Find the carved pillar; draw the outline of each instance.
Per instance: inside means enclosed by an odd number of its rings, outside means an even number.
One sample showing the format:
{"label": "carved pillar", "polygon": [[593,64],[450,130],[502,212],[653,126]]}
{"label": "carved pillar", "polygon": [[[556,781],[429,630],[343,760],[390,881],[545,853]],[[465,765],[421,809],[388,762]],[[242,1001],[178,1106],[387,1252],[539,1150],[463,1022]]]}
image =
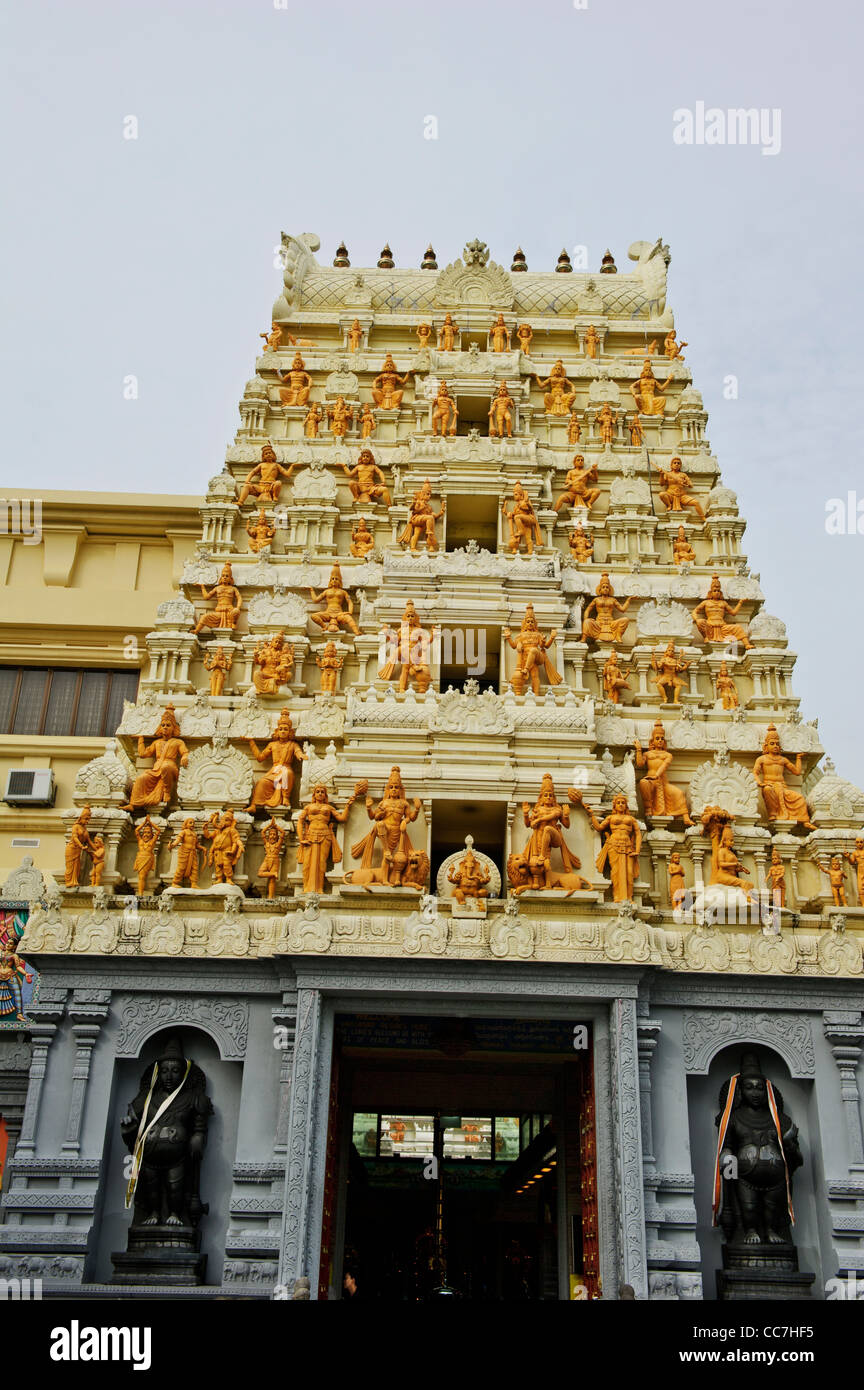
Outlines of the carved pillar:
{"label": "carved pillar", "polygon": [[639,1067],[639,1084],[642,1139],[643,1170],[646,1177],[653,1174],[655,1167],[651,1102],[651,1060],[658,1043],[662,1025],[659,1021],[647,1017],[647,1003],[640,1003],[637,1030]]}
{"label": "carved pillar", "polygon": [[285,1030],[285,1046],[281,1048],[281,1062],[279,1082],[279,1096],[274,1153],[281,1154],[287,1152],[289,1127],[291,1086],[295,1048],[297,1016],[297,990],[285,990],[283,994],[282,1006],[274,1010],[272,1015],[274,1026]]}
{"label": "carved pillar", "polygon": [[47,1065],[48,1052],[57,1032],[57,1022],[49,1021],[62,1019],[64,1010],[63,1005],[39,1005],[28,1010],[34,1021],[29,1031],[32,1050],[28,1090],[15,1157],[34,1154],[36,1132]]}
{"label": "carved pillar", "polygon": [[286,1172],[279,1277],[281,1283],[291,1286],[300,1276],[309,1277],[311,1287],[317,1286],[317,1251],[315,1257],[315,1271],[309,1268],[309,1230],[313,1215],[311,1208],[312,1170],[316,1138],[315,1126],[316,1076],[321,1025],[322,997],[317,989],[298,989],[293,1073],[289,1103]]}
{"label": "carved pillar", "polygon": [[840,1074],[841,1096],[849,1143],[850,1171],[864,1171],[864,1137],[862,1133],[859,1092],[856,1073],[864,1041],[864,1030],[861,1011],[836,1011],[828,1010],[823,1013],[823,1027]]}
{"label": "carved pillar", "polygon": [[93,1049],[98,1039],[102,1024],[107,1017],[110,991],[92,992],[88,998],[83,998],[76,992],[69,1012],[76,1044],[76,1054],[73,1072],[66,1132],[61,1148],[63,1153],[78,1155],[80,1148],[80,1135]]}
{"label": "carved pillar", "polygon": [[636,1012],[635,1001],[629,998],[617,998],[611,1003],[610,1047],[612,1094],[612,1125],[617,1168],[616,1179],[619,1237],[620,1281],[631,1284],[640,1300],[648,1297],[640,1098]]}

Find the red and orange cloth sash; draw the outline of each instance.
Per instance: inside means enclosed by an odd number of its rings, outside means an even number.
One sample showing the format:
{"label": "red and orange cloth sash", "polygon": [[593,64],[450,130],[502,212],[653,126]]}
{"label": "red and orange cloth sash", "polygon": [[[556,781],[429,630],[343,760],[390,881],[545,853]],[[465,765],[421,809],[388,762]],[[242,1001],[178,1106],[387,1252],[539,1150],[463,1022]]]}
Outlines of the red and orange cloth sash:
{"label": "red and orange cloth sash", "polygon": [[[713,1197],[713,1212],[712,1225],[717,1226],[722,1207],[722,1187],[721,1156],[733,1107],[734,1099],[740,1074],[735,1074],[731,1079],[724,1109],[720,1120],[714,1178]],[[771,1114],[784,1164],[788,1212],[791,1224],[795,1225],[795,1219],[791,1196],[791,1182],[789,1168],[783,1144],[781,1122],[772,1084],[767,1079],[765,1083],[769,1110]]]}

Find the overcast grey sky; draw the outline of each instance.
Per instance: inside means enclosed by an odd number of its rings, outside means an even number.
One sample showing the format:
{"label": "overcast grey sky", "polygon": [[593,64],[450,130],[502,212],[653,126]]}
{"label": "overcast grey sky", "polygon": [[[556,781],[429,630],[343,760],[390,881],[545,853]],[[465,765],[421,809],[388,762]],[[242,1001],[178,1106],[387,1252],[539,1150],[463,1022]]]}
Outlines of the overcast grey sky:
{"label": "overcast grey sky", "polygon": [[[623,270],[630,242],[662,236],[671,245],[670,301],[710,417],[710,443],[749,523],[744,543],[772,610],[788,623],[805,719],[819,715],[822,740],[842,771],[864,786],[860,707],[864,668],[859,615],[864,535],[826,535],[826,501],[864,490],[860,464],[862,340],[861,213],[862,17],[855,0],[712,0],[590,0],[580,9],[569,0],[301,5],[292,0],[150,0],[141,4],[15,0],[3,18],[6,215],[3,226],[5,486],[198,492],[218,469],[238,422],[237,403],[282,280],[273,260],[281,229],[318,232],[327,262],[344,236],[354,265],[372,265],[387,240],[399,265],[417,265],[430,239],[443,266],[477,235],[505,266],[520,243],[532,268],[552,267],[562,246],[587,245],[592,268],[609,245]],[[781,109],[780,151],[772,157],[751,146],[675,144],[673,111],[705,106]],[[138,377],[139,399],[124,400],[123,381]],[[438,140],[423,139],[427,115],[438,117]],[[738,377],[738,400],[723,399],[723,381]],[[138,118],[138,140],[122,138],[127,116]]]}

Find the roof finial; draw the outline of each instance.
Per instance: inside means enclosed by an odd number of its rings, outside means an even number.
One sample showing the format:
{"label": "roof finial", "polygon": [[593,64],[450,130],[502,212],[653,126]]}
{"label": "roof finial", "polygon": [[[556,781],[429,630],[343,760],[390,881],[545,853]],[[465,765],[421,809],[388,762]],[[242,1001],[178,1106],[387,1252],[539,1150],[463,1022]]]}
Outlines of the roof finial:
{"label": "roof finial", "polygon": [[602,258],[600,273],[607,274],[614,274],[618,272],[611,251],[607,248],[605,253]]}
{"label": "roof finial", "polygon": [[394,262],[391,250],[388,243],[386,243],[380,254],[377,264],[378,268],[385,269],[389,269],[394,268]]}
{"label": "roof finial", "polygon": [[333,261],[333,266],[339,268],[345,268],[350,266],[350,262],[347,249],[343,239],[338,246],[335,257]]}
{"label": "roof finial", "polygon": [[430,242],[427,248],[421,263],[421,269],[426,270],[437,270],[438,266],[434,250]]}
{"label": "roof finial", "polygon": [[528,270],[527,261],[525,255],[520,246],[515,252],[513,257],[513,261],[510,268],[512,272],[524,272]]}
{"label": "roof finial", "polygon": [[572,267],[571,260],[565,248],[561,250],[555,270],[559,273],[572,273]]}

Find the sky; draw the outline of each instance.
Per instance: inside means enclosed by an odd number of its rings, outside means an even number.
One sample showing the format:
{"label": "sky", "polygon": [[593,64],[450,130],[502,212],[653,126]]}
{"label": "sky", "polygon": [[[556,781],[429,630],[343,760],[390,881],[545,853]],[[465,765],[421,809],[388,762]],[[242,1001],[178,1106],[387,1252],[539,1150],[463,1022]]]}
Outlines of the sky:
{"label": "sky", "polygon": [[[520,244],[532,269],[552,268],[562,247],[586,246],[592,270],[608,245],[623,271],[631,241],[663,239],[670,245],[669,300],[709,417],[708,438],[748,523],[743,547],[799,658],[794,687],[840,772],[864,787],[864,743],[858,705],[864,677],[864,656],[857,618],[864,552],[860,387],[864,302],[856,236],[862,221],[862,10],[853,0],[710,0],[550,0],[302,5],[292,0],[107,0],[103,3],[10,0],[0,21],[6,215],[0,228],[4,487],[199,493],[220,466],[239,422],[237,406],[282,281],[275,255],[281,231],[318,233],[325,264],[344,237],[355,267],[374,264],[386,240],[399,266],[417,266],[430,240],[442,267],[478,236],[505,267]],[[705,108],[755,108],[766,115],[761,144],[678,143],[685,116]],[[826,531],[833,501],[862,503],[861,534]]]}

